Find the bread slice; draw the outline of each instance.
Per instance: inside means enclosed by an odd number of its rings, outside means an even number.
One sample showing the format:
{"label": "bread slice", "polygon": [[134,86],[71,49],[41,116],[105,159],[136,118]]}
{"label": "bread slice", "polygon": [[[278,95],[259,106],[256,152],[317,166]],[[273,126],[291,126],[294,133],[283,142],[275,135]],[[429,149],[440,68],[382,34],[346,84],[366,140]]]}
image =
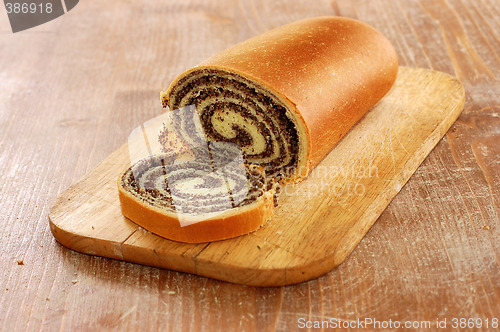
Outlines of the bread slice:
{"label": "bread slice", "polygon": [[161,154],[144,158],[124,171],[118,181],[119,196],[123,215],[149,231],[171,240],[190,243],[196,243],[223,240],[255,231],[271,218],[279,190],[278,183],[266,177],[264,170],[257,165],[231,165],[217,169],[212,163],[199,159],[176,163],[175,154]]}

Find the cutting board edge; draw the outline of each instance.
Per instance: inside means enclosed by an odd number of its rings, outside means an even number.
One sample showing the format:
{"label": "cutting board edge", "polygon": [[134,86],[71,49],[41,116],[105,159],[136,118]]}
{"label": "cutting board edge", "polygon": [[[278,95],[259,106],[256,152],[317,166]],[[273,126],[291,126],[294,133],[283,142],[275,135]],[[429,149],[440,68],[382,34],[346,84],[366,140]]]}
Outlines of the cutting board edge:
{"label": "cutting board edge", "polygon": [[123,256],[122,247],[123,242],[117,241],[111,241],[72,232],[55,223],[52,214],[49,213],[48,220],[49,218],[49,224],[52,234],[57,241],[59,243],[65,247],[84,254],[109,258],[121,260],[124,260]]}
{"label": "cutting board edge", "polygon": [[[460,83],[462,87],[462,93],[461,102],[455,107],[454,112],[450,112],[449,117],[444,119],[441,123],[442,126],[438,126],[429,136],[427,140],[423,143],[421,147],[408,161],[404,167],[404,171],[400,172],[400,177],[395,178],[390,186],[378,197],[384,202],[379,205],[376,200],[359,219],[367,218],[366,214],[372,214],[377,217],[370,217],[374,220],[365,224],[366,231],[351,233],[359,235],[354,239],[347,236],[340,242],[332,256],[336,257],[335,261],[339,261],[338,266],[351,254],[374,224],[375,224],[380,216],[403,188],[420,166],[446,134],[451,127],[459,117],[463,110],[465,102],[465,91]],[[343,252],[338,251],[339,248],[348,248],[347,243],[352,243],[352,248]],[[378,205],[382,207],[378,210],[371,210],[372,205]],[[351,228],[358,228],[355,223]],[[411,167],[407,167],[409,163]]]}

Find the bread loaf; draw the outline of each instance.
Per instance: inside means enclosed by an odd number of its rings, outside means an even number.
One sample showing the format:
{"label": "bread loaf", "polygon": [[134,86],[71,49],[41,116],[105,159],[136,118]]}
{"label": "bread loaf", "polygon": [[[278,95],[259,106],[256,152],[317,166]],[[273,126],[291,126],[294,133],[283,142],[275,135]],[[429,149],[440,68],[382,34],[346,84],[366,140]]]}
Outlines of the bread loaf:
{"label": "bread loaf", "polygon": [[294,182],[303,179],[364,114],[388,92],[396,78],[398,67],[397,55],[389,41],[380,33],[368,25],[352,19],[339,17],[319,17],[301,20],[275,29],[236,45],[211,57],[180,75],[172,82],[166,92],[161,93],[162,105],[172,110],[192,104],[196,106],[208,140],[234,142],[240,146],[248,162],[262,165],[269,175],[279,177],[286,182]]}
{"label": "bread loaf", "polygon": [[[398,68],[397,56],[389,41],[372,27],[352,19],[337,17],[320,17],[302,20],[275,29],[236,45],[211,57],[178,76],[161,96],[162,105],[172,110],[194,105],[204,133],[191,132],[195,126],[178,123],[179,131],[175,136],[166,129],[160,136],[161,140],[168,141],[181,152],[203,141],[217,142],[222,141],[239,147],[244,158],[244,173],[239,173],[229,166],[227,178],[242,176],[245,189],[241,193],[227,182],[205,181],[213,170],[203,157],[195,153],[196,160],[176,164],[169,154],[150,156],[127,169],[118,180],[119,195],[123,214],[138,224],[159,235],[173,240],[192,243],[221,240],[248,233],[257,229],[271,218],[278,190],[277,180],[283,183],[301,181],[365,113],[387,93],[395,81]],[[223,191],[224,185],[229,190],[230,200],[224,202],[211,194]],[[172,190],[178,185],[188,191],[176,196]],[[195,174],[201,175],[204,180],[191,181]],[[192,198],[185,205],[182,200],[184,194]],[[174,195],[181,202],[176,204]],[[193,205],[193,196],[198,203]]]}

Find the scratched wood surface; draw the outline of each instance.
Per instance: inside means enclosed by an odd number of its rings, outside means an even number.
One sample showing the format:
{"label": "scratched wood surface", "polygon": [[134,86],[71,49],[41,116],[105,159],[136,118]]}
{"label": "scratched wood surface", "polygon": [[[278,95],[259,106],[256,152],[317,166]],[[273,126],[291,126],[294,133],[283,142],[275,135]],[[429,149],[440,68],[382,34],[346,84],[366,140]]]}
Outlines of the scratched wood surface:
{"label": "scratched wood surface", "polygon": [[[5,13],[0,14],[0,163],[3,179],[0,183],[0,330],[91,330],[100,329],[133,330],[271,330],[296,331],[300,319],[312,320],[374,318],[381,320],[430,320],[458,317],[500,317],[499,221],[500,143],[500,12],[496,0],[348,1],[238,1],[190,1],[134,2],[97,0],[81,2],[70,13],[37,28],[12,35]],[[434,69],[457,76],[465,86],[467,97],[464,112],[344,263],[319,279],[293,286],[272,288],[246,287],[181,273],[80,254],[58,245],[49,230],[48,213],[57,196],[120,146],[134,127],[159,113],[158,93],[175,75],[213,53],[273,27],[305,17],[329,14],[347,16],[365,21],[383,32],[395,45],[402,65]]]}

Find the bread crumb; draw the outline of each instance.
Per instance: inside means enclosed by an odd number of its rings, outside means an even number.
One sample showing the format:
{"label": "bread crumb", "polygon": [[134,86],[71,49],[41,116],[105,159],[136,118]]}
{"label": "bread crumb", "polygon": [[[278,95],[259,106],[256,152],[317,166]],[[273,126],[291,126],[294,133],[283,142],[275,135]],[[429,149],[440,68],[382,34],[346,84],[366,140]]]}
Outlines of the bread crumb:
{"label": "bread crumb", "polygon": [[485,225],[484,224],[483,229],[488,230],[491,228],[487,225]]}
{"label": "bread crumb", "polygon": [[20,265],[24,265],[24,261],[22,260],[17,260],[17,264]]}
{"label": "bread crumb", "polygon": [[176,294],[176,292],[174,291],[169,291],[168,294],[171,295]]}
{"label": "bread crumb", "polygon": [[76,280],[72,280],[72,283],[75,284],[79,281],[75,279]]}

